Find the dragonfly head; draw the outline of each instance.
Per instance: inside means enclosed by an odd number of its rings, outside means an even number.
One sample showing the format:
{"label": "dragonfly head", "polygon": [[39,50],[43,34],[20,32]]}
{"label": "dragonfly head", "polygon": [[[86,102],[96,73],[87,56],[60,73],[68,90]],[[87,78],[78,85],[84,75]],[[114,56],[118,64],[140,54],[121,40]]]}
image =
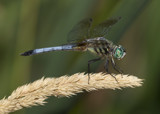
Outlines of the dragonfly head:
{"label": "dragonfly head", "polygon": [[120,45],[118,46],[116,46],[113,51],[113,56],[117,59],[119,60],[123,58],[126,54],[126,52],[124,48]]}

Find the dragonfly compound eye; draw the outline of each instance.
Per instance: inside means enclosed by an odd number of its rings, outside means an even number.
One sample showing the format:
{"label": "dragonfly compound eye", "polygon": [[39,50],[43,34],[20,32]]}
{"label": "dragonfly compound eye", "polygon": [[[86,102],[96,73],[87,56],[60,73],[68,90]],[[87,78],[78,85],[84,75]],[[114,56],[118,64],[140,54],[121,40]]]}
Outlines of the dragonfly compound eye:
{"label": "dragonfly compound eye", "polygon": [[118,59],[122,59],[126,54],[126,52],[124,48],[120,45],[120,46],[115,47],[114,51],[113,56]]}

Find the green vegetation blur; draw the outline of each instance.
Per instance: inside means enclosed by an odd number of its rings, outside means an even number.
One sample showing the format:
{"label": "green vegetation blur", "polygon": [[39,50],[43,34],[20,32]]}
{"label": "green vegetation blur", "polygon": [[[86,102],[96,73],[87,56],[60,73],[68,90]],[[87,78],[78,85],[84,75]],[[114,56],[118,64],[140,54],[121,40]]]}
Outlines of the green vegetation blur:
{"label": "green vegetation blur", "polygon": [[[160,14],[158,13],[160,10],[160,0],[0,0],[0,99],[11,94],[11,92],[19,86],[32,82],[44,76],[47,77],[57,77],[68,74],[68,75],[80,72],[87,72],[87,61],[97,57],[87,52],[54,52],[38,55],[26,57],[20,56],[20,53],[32,49],[46,47],[55,46],[67,43],[67,34],[77,22],[85,18],[90,17],[94,18],[93,24],[95,25],[109,18],[122,16],[122,19],[117,24],[112,27],[107,37],[116,44],[120,44],[126,48],[127,54],[122,60],[116,62],[124,71],[124,73],[138,76],[140,78],[144,79],[144,83],[142,87],[131,89],[131,88],[119,90],[103,90],[91,92],[85,92],[69,98],[62,98],[50,97],[47,101],[48,103],[43,106],[37,106],[14,112],[14,114],[90,114],[88,113],[97,114],[152,114],[150,113],[158,114],[160,111],[160,102],[159,98],[160,94],[160,75],[160,57]],[[103,71],[104,60],[93,64],[91,70],[93,72],[98,72]],[[109,68],[112,72],[116,73],[110,66]]]}

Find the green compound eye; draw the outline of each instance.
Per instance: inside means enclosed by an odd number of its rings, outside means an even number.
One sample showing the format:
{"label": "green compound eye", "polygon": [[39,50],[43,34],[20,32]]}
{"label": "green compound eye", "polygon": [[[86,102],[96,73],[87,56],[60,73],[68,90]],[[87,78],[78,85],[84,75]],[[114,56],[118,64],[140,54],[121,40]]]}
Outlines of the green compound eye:
{"label": "green compound eye", "polygon": [[125,55],[126,54],[124,48],[121,46],[119,46],[115,48],[114,53],[114,57],[118,59],[122,59]]}

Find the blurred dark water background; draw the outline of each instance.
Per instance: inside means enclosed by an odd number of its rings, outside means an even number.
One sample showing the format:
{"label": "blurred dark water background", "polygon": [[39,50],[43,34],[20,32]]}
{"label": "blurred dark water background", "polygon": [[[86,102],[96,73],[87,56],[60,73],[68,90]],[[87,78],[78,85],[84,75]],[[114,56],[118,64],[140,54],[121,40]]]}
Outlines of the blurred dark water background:
{"label": "blurred dark water background", "polygon": [[[114,42],[114,43],[123,45],[127,51],[125,58],[120,61],[116,61],[119,66],[123,69],[126,74],[132,74],[144,79],[143,87],[133,89],[113,90],[102,90],[89,93],[85,92],[69,98],[60,98],[52,97],[47,100],[48,103],[44,106],[39,106],[25,109],[15,112],[15,114],[62,114],[60,113],[69,114],[85,114],[89,113],[96,114],[149,114],[153,113],[158,114],[160,111],[160,85],[159,81],[160,69],[159,71],[160,63],[160,17],[159,13],[160,9],[160,0],[0,0],[0,98],[10,95],[12,91],[21,85],[31,82],[40,78],[43,76],[48,77],[53,77],[87,71],[87,61],[96,57],[91,54],[84,52],[58,52],[48,53],[36,56],[24,57],[20,56],[19,54],[27,50],[37,48],[54,46],[67,43],[67,34],[76,23],[87,17],[92,17],[95,25],[107,19],[108,18],[121,16],[122,18],[117,24],[113,26],[108,35],[108,39]],[[92,71],[95,72],[103,71],[103,61],[92,64]],[[111,71],[116,73],[112,68]]]}

